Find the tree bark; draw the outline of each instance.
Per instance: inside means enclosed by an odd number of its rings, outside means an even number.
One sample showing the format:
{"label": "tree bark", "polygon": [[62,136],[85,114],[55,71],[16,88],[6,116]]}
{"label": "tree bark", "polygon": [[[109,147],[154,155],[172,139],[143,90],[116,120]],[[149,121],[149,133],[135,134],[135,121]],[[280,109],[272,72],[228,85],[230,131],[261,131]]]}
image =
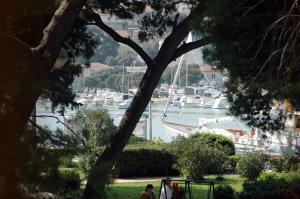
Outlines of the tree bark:
{"label": "tree bark", "polygon": [[22,138],[27,135],[25,133],[28,120],[38,98],[42,93],[44,88],[51,73],[54,63],[58,56],[61,46],[71,31],[74,24],[85,1],[83,0],[64,0],[61,5],[44,31],[44,35],[38,47],[32,48],[23,42],[2,32],[0,34],[0,126],[0,198],[19,198],[20,195],[18,187],[21,181],[22,174],[20,172],[27,160],[22,157],[22,147],[25,147]]}
{"label": "tree bark", "polygon": [[0,183],[0,197],[11,198],[19,198],[19,193],[17,187],[21,177],[19,172],[24,163],[20,153],[21,143],[20,138],[22,133],[24,133],[28,117],[30,116],[32,109],[37,98],[37,85],[32,72],[33,56],[29,46],[16,39],[3,34],[0,34],[0,67],[0,129],[0,148],[1,146],[0,154]]}
{"label": "tree bark", "polygon": [[140,83],[139,88],[129,108],[127,109],[117,130],[116,135],[111,142],[99,159],[97,161],[96,165],[93,169],[89,175],[88,180],[85,191],[85,198],[92,199],[105,198],[105,193],[104,188],[109,176],[109,174],[113,166],[118,160],[133,131],[141,116],[148,104],[151,98],[153,92],[156,86],[159,81],[161,76],[162,70],[158,70],[154,71],[149,66]]}

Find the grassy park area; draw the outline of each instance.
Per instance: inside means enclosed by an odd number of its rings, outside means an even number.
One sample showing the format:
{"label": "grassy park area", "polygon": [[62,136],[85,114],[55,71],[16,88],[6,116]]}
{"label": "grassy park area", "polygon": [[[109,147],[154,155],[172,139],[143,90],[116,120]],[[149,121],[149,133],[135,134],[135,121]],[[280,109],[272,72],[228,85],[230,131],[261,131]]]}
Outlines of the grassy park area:
{"label": "grassy park area", "polygon": [[[140,182],[120,183],[116,183],[109,186],[108,186],[107,190],[108,198],[113,199],[130,199],[139,198],[139,194],[143,191],[146,185],[150,183],[154,185],[154,190],[157,197],[158,197],[158,193],[160,188],[160,181],[158,180],[159,181],[147,182]],[[232,176],[226,176],[224,181],[220,182],[216,181],[216,185],[221,184],[228,184],[230,185],[238,192],[242,190],[242,180],[243,180],[240,176],[236,175]],[[194,199],[202,199],[206,198],[208,190],[208,186],[206,185],[192,185],[191,188],[191,192]],[[205,179],[209,180],[214,180],[216,176],[210,176]],[[178,185],[182,187],[185,185]]]}

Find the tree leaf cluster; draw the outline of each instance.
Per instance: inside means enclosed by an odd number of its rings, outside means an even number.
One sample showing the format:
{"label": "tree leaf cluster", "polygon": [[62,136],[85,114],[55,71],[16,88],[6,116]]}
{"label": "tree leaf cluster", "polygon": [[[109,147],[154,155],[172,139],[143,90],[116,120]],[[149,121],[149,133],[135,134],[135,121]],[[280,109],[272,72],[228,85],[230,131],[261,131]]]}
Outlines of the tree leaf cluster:
{"label": "tree leaf cluster", "polygon": [[[229,99],[231,103],[231,112],[235,115],[247,115],[251,125],[256,124],[255,118],[256,112],[263,110],[267,115],[274,104],[274,99],[280,101],[286,99],[290,100],[296,108],[300,97],[299,88],[299,41],[295,36],[300,29],[296,26],[300,21],[296,18],[299,14],[295,1],[291,0],[285,1],[279,1],[260,0],[250,1],[246,0],[240,1],[238,0],[234,1],[216,0],[207,2],[207,19],[203,29],[209,34],[214,45],[205,50],[207,60],[227,69],[230,74],[230,79],[227,84]],[[282,122],[277,127],[273,126],[275,129],[282,128]]]}
{"label": "tree leaf cluster", "polygon": [[111,137],[115,134],[116,127],[113,122],[113,119],[109,115],[108,111],[103,109],[93,110],[81,109],[76,112],[76,115],[70,119],[69,123],[74,130],[75,134],[73,136],[77,141],[77,148],[80,158],[80,166],[87,175],[88,173],[95,163],[97,158],[103,151],[106,145],[109,144]]}

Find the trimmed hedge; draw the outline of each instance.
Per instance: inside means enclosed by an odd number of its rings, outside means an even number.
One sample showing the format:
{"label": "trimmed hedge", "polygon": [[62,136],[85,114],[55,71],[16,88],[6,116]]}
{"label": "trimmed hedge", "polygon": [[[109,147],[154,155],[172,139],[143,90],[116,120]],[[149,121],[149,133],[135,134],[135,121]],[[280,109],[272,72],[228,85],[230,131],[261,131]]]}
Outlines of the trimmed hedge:
{"label": "trimmed hedge", "polygon": [[138,149],[128,149],[123,152],[120,159],[116,165],[114,170],[117,177],[133,177],[154,176],[161,176],[179,174],[173,167],[175,161],[175,157],[170,153],[164,150],[150,149],[145,149],[142,148]]}

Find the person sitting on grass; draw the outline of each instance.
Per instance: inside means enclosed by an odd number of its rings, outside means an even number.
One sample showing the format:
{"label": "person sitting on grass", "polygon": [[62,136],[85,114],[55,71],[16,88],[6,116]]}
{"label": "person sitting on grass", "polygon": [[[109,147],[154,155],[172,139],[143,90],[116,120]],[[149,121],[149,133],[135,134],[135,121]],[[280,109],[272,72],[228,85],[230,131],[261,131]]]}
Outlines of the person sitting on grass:
{"label": "person sitting on grass", "polygon": [[154,192],[153,193],[153,188],[154,188],[152,184],[148,184],[145,189],[140,195],[140,199],[156,199]]}

